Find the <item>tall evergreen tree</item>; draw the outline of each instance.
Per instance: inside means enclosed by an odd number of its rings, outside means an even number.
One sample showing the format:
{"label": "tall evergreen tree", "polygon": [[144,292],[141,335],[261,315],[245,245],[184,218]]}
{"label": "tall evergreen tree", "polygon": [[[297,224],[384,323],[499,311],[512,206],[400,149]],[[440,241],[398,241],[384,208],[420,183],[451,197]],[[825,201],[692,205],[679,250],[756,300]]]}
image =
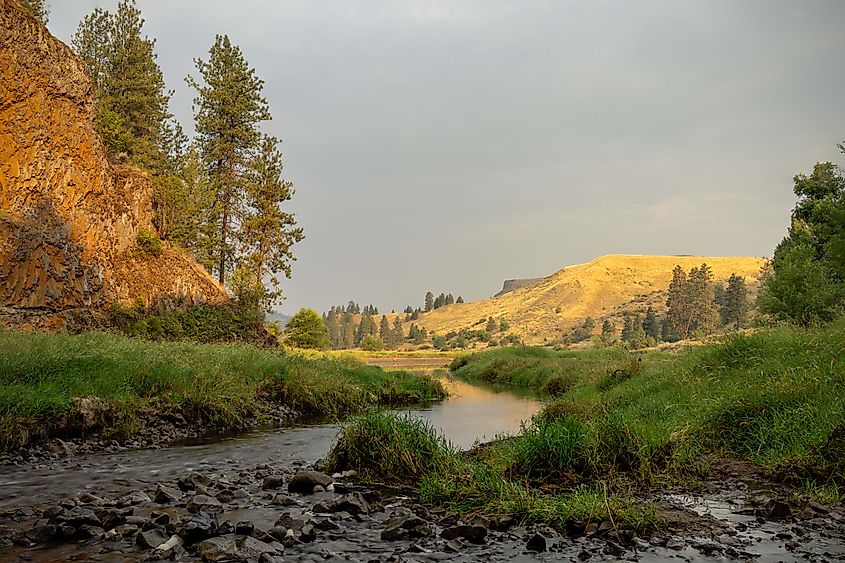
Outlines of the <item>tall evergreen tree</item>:
{"label": "tall evergreen tree", "polygon": [[427,312],[431,311],[434,307],[434,297],[432,292],[428,291],[425,296],[425,312]]}
{"label": "tall evergreen tree", "polygon": [[679,264],[673,270],[668,292],[667,304],[667,313],[665,319],[665,328],[663,332],[663,336],[664,340],[673,341],[686,337],[684,330],[688,316],[688,304],[685,299],[687,279],[686,274]]}
{"label": "tall evergreen tree", "polygon": [[399,317],[396,317],[394,320],[392,332],[392,340],[394,348],[400,345],[404,341],[405,337],[401,321]]}
{"label": "tall evergreen tree", "polygon": [[446,305],[450,305],[455,303],[454,296],[450,293],[446,295],[444,304]]}
{"label": "tall evergreen tree", "polygon": [[729,277],[727,287],[725,293],[724,303],[721,309],[721,315],[722,323],[726,325],[731,325],[736,329],[741,328],[747,320],[749,307],[747,287],[744,278],[734,273]]}
{"label": "tall evergreen tree", "polygon": [[660,341],[660,326],[657,320],[653,307],[649,306],[646,312],[642,325],[643,330],[647,336],[652,338],[656,341]]}
{"label": "tall evergreen tree", "polygon": [[606,343],[610,343],[615,337],[615,328],[609,319],[605,319],[602,325],[601,338]]}
{"label": "tall evergreen tree", "polygon": [[239,48],[231,43],[227,35],[218,35],[209,51],[209,60],[194,59],[202,81],[189,76],[187,80],[197,93],[194,104],[197,138],[208,174],[215,191],[217,208],[216,269],[218,279],[222,284],[233,267],[235,255],[236,220],[243,201],[251,156],[258,147],[261,139],[257,124],[271,118],[266,100],[262,96],[263,82],[248,65]]}
{"label": "tall evergreen tree", "polygon": [[457,304],[463,304],[464,302],[464,298],[463,300],[462,296],[458,296],[455,302]]}
{"label": "tall evergreen tree", "polygon": [[282,272],[289,279],[291,275],[291,261],[295,260],[290,247],[303,239],[303,230],[297,227],[294,215],[282,210],[281,204],[291,199],[293,192],[292,183],[281,178],[282,168],[281,155],[277,148],[278,141],[271,137],[264,137],[256,157],[250,163],[251,172],[245,185],[245,200],[239,236],[241,247],[244,252],[243,262],[253,273],[258,283],[263,284],[266,277],[273,288],[264,291],[263,303],[268,309],[280,296],[276,272]]}
{"label": "tall evergreen tree", "polygon": [[386,315],[382,315],[381,318],[379,328],[379,336],[386,348],[391,349],[394,347],[393,342],[392,333],[390,325]]}

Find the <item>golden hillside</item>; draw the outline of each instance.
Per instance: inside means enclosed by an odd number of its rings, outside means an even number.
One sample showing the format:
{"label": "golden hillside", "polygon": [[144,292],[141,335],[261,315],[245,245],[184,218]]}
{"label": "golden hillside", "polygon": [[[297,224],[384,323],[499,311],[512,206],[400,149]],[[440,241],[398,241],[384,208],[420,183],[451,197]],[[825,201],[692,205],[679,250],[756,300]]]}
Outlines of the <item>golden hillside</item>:
{"label": "golden hillside", "polygon": [[631,255],[607,255],[584,264],[568,266],[554,274],[529,285],[499,296],[479,301],[442,307],[422,316],[417,324],[439,334],[473,328],[480,320],[490,317],[507,319],[511,326],[511,331],[530,345],[561,336],[574,325],[588,316],[598,319],[618,312],[620,308],[636,300],[641,301],[667,289],[674,266],[679,265],[686,271],[705,262],[710,266],[716,280],[724,280],[733,273],[745,276],[747,284],[756,282],[765,259],[750,257],[660,256]]}

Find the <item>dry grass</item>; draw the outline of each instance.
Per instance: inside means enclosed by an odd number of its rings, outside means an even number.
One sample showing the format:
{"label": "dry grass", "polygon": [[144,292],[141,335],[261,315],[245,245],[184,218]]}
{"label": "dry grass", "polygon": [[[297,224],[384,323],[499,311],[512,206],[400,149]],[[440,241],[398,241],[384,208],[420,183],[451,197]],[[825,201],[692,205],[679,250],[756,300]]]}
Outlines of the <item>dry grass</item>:
{"label": "dry grass", "polygon": [[544,338],[556,338],[587,316],[597,318],[616,313],[623,306],[636,300],[665,290],[668,286],[673,268],[678,264],[686,271],[705,262],[711,267],[716,279],[724,280],[733,273],[744,276],[749,283],[755,282],[765,261],[761,258],[747,257],[664,256],[608,255],[596,259],[588,263],[566,267],[558,272],[531,285],[497,297],[469,303],[446,306],[426,314],[416,323],[428,330],[440,334],[472,328],[479,320],[490,317],[508,319],[510,330],[528,344],[542,343]]}

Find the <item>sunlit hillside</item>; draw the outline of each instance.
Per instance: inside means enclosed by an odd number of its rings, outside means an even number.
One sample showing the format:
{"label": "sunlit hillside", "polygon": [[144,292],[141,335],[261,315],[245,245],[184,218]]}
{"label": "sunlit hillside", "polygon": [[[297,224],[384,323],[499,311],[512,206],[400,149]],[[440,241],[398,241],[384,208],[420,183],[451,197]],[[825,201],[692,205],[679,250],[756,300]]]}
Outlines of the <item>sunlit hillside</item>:
{"label": "sunlit hillside", "polygon": [[620,308],[636,300],[644,302],[655,298],[668,287],[672,270],[678,264],[686,271],[705,262],[711,267],[716,280],[724,280],[733,273],[744,276],[747,283],[755,283],[766,260],[760,258],[746,257],[607,255],[584,264],[568,266],[554,274],[527,286],[496,297],[474,302],[445,306],[423,315],[417,323],[438,334],[464,329],[481,328],[480,322],[490,317],[507,319],[511,331],[530,344],[557,337],[589,315],[595,319],[620,312]]}

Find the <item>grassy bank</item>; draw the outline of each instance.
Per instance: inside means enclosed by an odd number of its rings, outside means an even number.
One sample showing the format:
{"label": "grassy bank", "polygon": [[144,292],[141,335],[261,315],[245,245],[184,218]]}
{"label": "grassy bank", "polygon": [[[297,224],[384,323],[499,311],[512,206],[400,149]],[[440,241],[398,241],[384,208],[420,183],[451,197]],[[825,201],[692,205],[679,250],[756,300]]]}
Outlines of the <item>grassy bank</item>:
{"label": "grassy bank", "polygon": [[532,348],[516,348],[473,354],[454,361],[454,373],[464,378],[546,392],[550,402],[517,437],[495,441],[468,454],[457,453],[422,423],[378,413],[354,419],[345,428],[327,461],[332,469],[354,468],[366,479],[385,482],[404,481],[418,485],[421,500],[465,514],[510,514],[525,522],[542,521],[561,527],[574,522],[605,520],[642,532],[659,526],[654,507],[633,502],[632,490],[644,492],[669,483],[695,483],[718,458],[741,459],[772,476],[805,487],[830,502],[840,499],[845,488],[845,322],[811,329],[782,328],[748,335],[731,335],[722,341],[676,353],[629,354],[620,350],[561,352]]}
{"label": "grassy bank", "polygon": [[[154,342],[101,333],[67,335],[0,332],[0,449],[14,448],[43,437],[90,430],[131,431],[133,424],[148,411],[174,411],[197,423],[223,428],[237,425],[247,418],[260,418],[273,402],[281,402],[306,415],[337,416],[379,405],[400,406],[442,398],[445,392],[437,381],[404,372],[386,372],[348,358],[312,358],[244,345],[199,345],[180,342]],[[95,397],[99,400],[82,405],[79,398]],[[96,413],[82,413],[97,404]]]}
{"label": "grassy bank", "polygon": [[535,489],[524,477],[510,474],[485,459],[469,457],[456,451],[424,421],[394,414],[374,412],[350,420],[344,426],[340,436],[327,457],[327,469],[332,470],[356,469],[364,481],[393,484],[402,483],[417,487],[421,501],[432,506],[442,507],[468,518],[479,514],[493,517],[510,516],[523,523],[544,522],[562,528],[575,522],[582,526],[589,522],[610,521],[617,525],[640,532],[655,530],[661,526],[653,507],[638,504],[616,491],[608,491],[606,483],[600,482],[555,491]]}
{"label": "grassy bank", "polygon": [[578,460],[557,465],[560,470],[581,466],[602,474],[614,469],[629,471],[642,480],[690,473],[701,469],[701,461],[713,456],[729,456],[753,462],[782,477],[826,483],[845,483],[845,330],[845,320],[824,327],[803,329],[785,327],[751,334],[731,335],[718,342],[675,353],[629,354],[621,350],[594,350],[579,352],[555,352],[543,349],[521,348],[474,354],[457,359],[452,366],[456,376],[542,390],[555,397],[529,432],[556,444],[560,442],[547,434],[564,431],[563,426],[578,435],[577,452],[562,458]]}

